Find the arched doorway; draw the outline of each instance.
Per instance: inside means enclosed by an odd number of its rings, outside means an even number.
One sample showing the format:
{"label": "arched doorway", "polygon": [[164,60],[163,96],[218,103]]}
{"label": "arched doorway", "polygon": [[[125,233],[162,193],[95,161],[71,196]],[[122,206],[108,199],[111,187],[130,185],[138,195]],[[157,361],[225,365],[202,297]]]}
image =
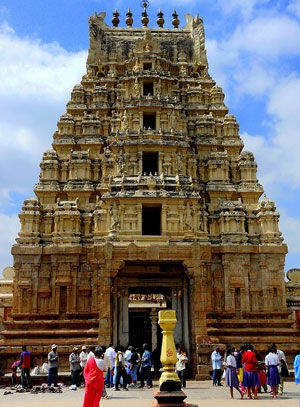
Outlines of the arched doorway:
{"label": "arched doorway", "polygon": [[174,332],[175,338],[175,342],[183,345],[188,352],[190,347],[189,338],[189,313],[188,290],[188,278],[185,273],[185,269],[180,262],[126,262],[124,266],[118,273],[114,280],[113,285],[112,305],[113,313],[113,342],[121,344],[125,346],[130,345],[140,348],[144,342],[150,344],[153,350],[157,348],[160,352],[161,338],[161,333],[158,323],[158,311],[161,309],[170,308],[175,310],[178,322]]}

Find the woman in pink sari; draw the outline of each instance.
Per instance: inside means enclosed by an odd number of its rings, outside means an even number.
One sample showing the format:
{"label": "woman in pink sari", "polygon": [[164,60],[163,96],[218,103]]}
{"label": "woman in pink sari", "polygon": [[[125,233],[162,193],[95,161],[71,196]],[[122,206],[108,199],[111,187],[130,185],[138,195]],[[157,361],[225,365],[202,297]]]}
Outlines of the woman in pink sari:
{"label": "woman in pink sari", "polygon": [[92,357],[88,360],[84,369],[85,387],[85,392],[84,396],[83,407],[99,407],[99,405],[103,390],[104,386],[104,380],[103,375],[106,369],[105,363],[103,359],[103,352],[101,348],[96,348],[94,353],[95,357]]}

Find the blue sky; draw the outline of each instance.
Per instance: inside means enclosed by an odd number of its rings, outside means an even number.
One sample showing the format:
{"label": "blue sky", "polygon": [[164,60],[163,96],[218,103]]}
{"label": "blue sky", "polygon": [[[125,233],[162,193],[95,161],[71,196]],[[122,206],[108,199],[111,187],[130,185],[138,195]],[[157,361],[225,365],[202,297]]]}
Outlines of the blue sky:
{"label": "blue sky", "polygon": [[[211,75],[224,90],[228,107],[237,117],[246,149],[254,153],[259,166],[258,175],[268,197],[274,200],[281,215],[280,228],[289,246],[286,268],[300,267],[300,210],[299,206],[300,186],[300,0],[170,0],[166,3],[158,0],[152,0],[149,10],[151,27],[155,25],[157,11],[160,7],[165,14],[166,26],[170,27],[172,10],[176,7],[182,24],[186,13],[198,14],[204,18],[206,33],[206,42]],[[110,24],[113,9],[118,8],[123,26],[128,5],[134,14],[135,25],[140,26],[140,1],[56,0],[48,1],[42,0],[3,0],[0,4],[0,241],[0,269],[12,264],[10,248],[19,228],[17,215],[25,198],[33,195],[33,187],[38,178],[40,161],[43,151],[50,148],[58,117],[64,112],[72,87],[79,82],[84,71],[88,45],[88,17],[95,12],[107,11],[107,24]]]}

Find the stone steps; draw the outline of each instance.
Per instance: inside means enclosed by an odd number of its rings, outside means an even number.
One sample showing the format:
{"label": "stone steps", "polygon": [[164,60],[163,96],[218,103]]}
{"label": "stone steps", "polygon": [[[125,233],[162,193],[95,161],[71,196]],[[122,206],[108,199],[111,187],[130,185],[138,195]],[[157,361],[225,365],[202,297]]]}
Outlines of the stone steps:
{"label": "stone steps", "polygon": [[249,326],[258,328],[263,327],[267,325],[272,325],[275,329],[275,327],[282,328],[286,327],[287,328],[291,328],[294,322],[295,321],[289,320],[283,320],[279,319],[269,320],[258,320],[260,319],[252,320],[246,320],[236,319],[230,320],[230,322],[227,320],[223,321],[225,320],[208,319],[207,322],[207,326],[210,327],[214,327],[219,329],[224,327],[225,328],[229,326],[229,324],[231,328],[236,328],[240,329]]}
{"label": "stone steps", "polygon": [[[6,330],[1,333],[6,339],[13,338],[32,338],[37,337],[41,338],[68,338],[73,337],[73,338],[92,337],[98,337],[98,329],[92,328],[87,330],[79,329],[76,330],[72,329],[50,330],[32,330],[28,331],[20,330]],[[48,344],[50,340],[48,339]]]}

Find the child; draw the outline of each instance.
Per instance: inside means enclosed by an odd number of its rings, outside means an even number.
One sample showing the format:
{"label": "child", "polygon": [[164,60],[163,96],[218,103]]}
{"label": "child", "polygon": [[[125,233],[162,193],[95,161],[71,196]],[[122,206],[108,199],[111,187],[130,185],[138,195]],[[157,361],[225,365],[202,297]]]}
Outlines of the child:
{"label": "child", "polygon": [[259,394],[261,391],[261,387],[263,388],[265,393],[267,393],[267,382],[266,367],[264,363],[260,361],[258,363],[258,367],[257,371],[259,379],[260,386],[259,387]]}
{"label": "child", "polygon": [[234,350],[234,348],[228,348],[227,351],[226,366],[225,381],[226,385],[230,387],[230,395],[233,400],[233,388],[235,388],[240,394],[242,400],[243,398],[243,393],[239,388],[239,382],[237,376],[237,366],[235,357],[233,356]]}
{"label": "child", "polygon": [[18,381],[17,370],[20,364],[20,360],[18,360],[14,362],[11,366],[12,372],[11,381],[12,387],[16,386],[18,383]]}
{"label": "child", "polygon": [[272,388],[273,398],[277,398],[277,390],[278,386],[280,383],[280,378],[278,370],[278,366],[280,365],[280,362],[278,357],[276,353],[276,348],[272,347],[271,347],[268,354],[265,359],[265,363],[268,368],[267,381],[268,385]]}

